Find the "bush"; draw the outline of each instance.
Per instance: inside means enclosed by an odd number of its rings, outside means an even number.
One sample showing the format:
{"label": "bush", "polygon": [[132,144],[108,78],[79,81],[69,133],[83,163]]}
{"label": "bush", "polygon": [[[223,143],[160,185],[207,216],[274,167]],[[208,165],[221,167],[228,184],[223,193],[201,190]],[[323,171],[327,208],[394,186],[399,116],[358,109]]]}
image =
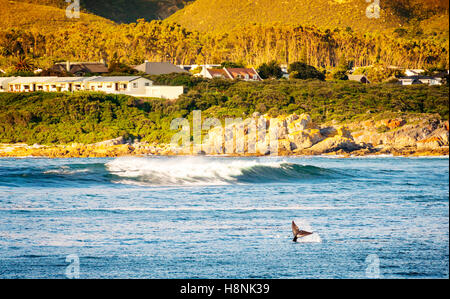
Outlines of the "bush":
{"label": "bush", "polygon": [[268,78],[280,79],[283,75],[282,69],[281,68],[276,61],[272,61],[268,63],[263,63],[257,70],[259,74],[262,79],[270,79]]}
{"label": "bush", "polygon": [[325,74],[319,71],[314,67],[302,62],[293,62],[289,67],[288,71],[290,74],[290,78],[297,79],[317,79],[323,81],[325,80]]}

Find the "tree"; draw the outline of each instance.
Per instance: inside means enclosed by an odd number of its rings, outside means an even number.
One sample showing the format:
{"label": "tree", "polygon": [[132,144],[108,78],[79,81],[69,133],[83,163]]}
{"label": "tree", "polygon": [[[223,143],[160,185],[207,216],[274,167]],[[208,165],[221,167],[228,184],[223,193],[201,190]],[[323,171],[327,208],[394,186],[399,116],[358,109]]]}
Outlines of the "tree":
{"label": "tree", "polygon": [[325,74],[319,71],[314,67],[301,62],[293,62],[289,67],[288,71],[290,74],[290,78],[297,79],[317,79],[323,81],[325,80]]}
{"label": "tree", "polygon": [[345,57],[341,57],[341,58],[338,65],[332,74],[333,79],[338,80],[348,80],[348,78],[347,73],[350,68],[350,64],[346,58]]}
{"label": "tree", "polygon": [[30,58],[27,57],[23,55],[19,55],[15,57],[14,62],[14,67],[15,71],[20,72],[32,72],[34,68],[33,64]]}
{"label": "tree", "polygon": [[282,77],[283,76],[283,72],[281,68],[276,61],[272,61],[268,63],[263,63],[257,70],[261,78],[264,79],[273,78],[278,79]]}

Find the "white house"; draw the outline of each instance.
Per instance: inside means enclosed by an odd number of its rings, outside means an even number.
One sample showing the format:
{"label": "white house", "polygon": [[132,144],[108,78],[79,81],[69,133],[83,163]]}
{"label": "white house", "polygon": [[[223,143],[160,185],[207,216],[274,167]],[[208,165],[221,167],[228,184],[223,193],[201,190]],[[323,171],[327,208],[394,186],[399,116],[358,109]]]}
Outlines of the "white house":
{"label": "white house", "polygon": [[215,78],[219,78],[235,80],[239,79],[246,81],[262,81],[262,79],[254,68],[234,68],[212,69],[204,67],[198,75],[199,76],[210,79]]}
{"label": "white house", "polygon": [[16,79],[16,77],[0,77],[0,92],[5,92],[9,91],[9,87],[8,83]]}
{"label": "white house", "polygon": [[44,85],[49,82],[54,82],[59,77],[18,77],[13,80],[9,82],[8,81],[9,88],[7,89],[11,92],[26,92],[43,91],[47,91],[44,89]]}
{"label": "white house", "polygon": [[413,85],[418,84],[437,85],[442,85],[442,78],[438,77],[428,76],[410,76],[406,77],[403,77],[398,79],[400,84],[403,85]]}
{"label": "white house", "polygon": [[173,100],[178,98],[184,91],[183,86],[155,86],[151,80],[138,76],[117,76],[105,77],[98,76],[94,77],[16,77],[3,84],[5,87],[5,91],[16,92],[33,92],[37,91],[50,92],[64,92],[87,91],[94,91],[115,94],[122,94],[139,97],[155,97],[169,99]]}

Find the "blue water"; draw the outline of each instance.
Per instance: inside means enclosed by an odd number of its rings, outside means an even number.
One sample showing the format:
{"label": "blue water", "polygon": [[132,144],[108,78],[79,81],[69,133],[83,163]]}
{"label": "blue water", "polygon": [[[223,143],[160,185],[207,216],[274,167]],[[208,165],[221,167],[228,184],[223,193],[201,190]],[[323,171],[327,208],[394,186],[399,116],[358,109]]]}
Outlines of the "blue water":
{"label": "blue water", "polygon": [[[80,278],[405,278],[449,278],[449,158],[356,158],[348,159],[326,158],[205,158],[42,159],[0,159],[0,278],[65,278],[68,264],[66,256],[76,254],[80,261]],[[292,219],[303,229],[314,231],[313,235],[296,243],[292,242],[291,223]]]}

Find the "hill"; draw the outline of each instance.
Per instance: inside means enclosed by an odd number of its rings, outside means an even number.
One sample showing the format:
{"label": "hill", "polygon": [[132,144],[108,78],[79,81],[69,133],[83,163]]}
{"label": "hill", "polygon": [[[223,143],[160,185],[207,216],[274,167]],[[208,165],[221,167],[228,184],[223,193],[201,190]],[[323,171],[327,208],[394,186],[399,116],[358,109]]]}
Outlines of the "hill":
{"label": "hill", "polygon": [[[18,1],[0,0],[0,29],[6,29],[10,28],[19,29],[45,29],[45,32],[54,31],[71,25],[77,23],[91,24],[94,23],[104,23],[111,24],[114,23],[101,17],[90,14],[82,13],[81,12],[80,19],[67,19],[65,10],[57,7],[24,2]],[[47,0],[49,4],[55,4],[58,0]]]}
{"label": "hill", "polygon": [[410,21],[420,22],[444,14],[448,14],[448,2],[444,0],[381,0],[381,7],[380,18],[367,18],[366,10],[370,3],[363,0],[285,0],[281,1],[265,0],[198,0],[168,18],[168,21],[175,22],[193,30],[205,31],[210,30],[221,30],[226,31],[239,26],[255,23],[272,24],[270,23],[296,24],[304,26],[315,26],[321,28],[343,28],[350,27],[361,32],[378,31],[406,26],[410,25]]}
{"label": "hill", "polygon": [[[83,12],[94,14],[114,21],[120,23],[130,23],[142,18],[149,20],[155,20],[164,19],[185,6],[185,5],[194,0],[110,0],[80,0]],[[68,5],[64,0],[19,0],[20,2],[64,8]]]}

